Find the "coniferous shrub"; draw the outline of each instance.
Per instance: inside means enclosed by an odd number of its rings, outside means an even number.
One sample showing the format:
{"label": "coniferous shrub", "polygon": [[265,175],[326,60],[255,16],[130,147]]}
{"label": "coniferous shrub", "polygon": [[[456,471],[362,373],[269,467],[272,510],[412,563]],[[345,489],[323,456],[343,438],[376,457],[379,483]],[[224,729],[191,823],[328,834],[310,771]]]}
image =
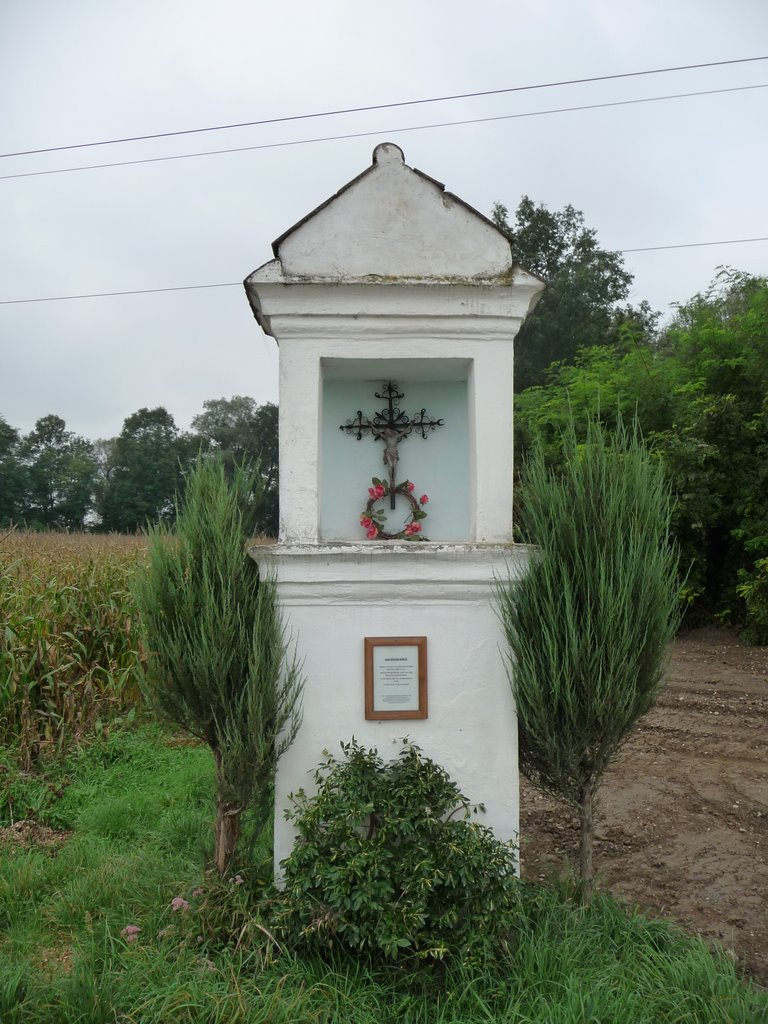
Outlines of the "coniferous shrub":
{"label": "coniferous shrub", "polygon": [[368,954],[373,959],[396,959],[403,956],[474,959],[512,945],[521,919],[520,884],[515,875],[516,859],[513,845],[500,842],[487,827],[472,819],[473,808],[444,769],[422,754],[418,747],[407,742],[396,759],[386,764],[375,749],[366,750],[354,741],[342,745],[343,758],[328,757],[315,773],[316,795],[297,792],[286,815],[299,832],[292,854],[282,863],[285,889],[275,917],[285,938],[320,952],[337,949]]}
{"label": "coniferous shrub", "polygon": [[262,575],[245,548],[249,532],[245,529],[253,502],[254,476],[236,468],[229,482],[221,458],[199,459],[187,480],[183,503],[178,505],[174,529],[161,524],[150,530],[148,567],[137,583],[136,595],[145,634],[148,662],[144,688],[150,703],[186,731],[208,743],[214,756],[216,768],[216,867],[221,875],[227,870],[239,838],[244,813],[249,813],[257,833],[272,816],[273,777],[278,759],[293,740],[300,721],[301,674],[297,663],[288,656],[274,579]]}
{"label": "coniferous shrub", "polygon": [[561,470],[549,469],[539,447],[526,463],[522,488],[522,525],[526,538],[539,546],[525,575],[499,583],[499,613],[509,647],[509,677],[517,708],[520,769],[534,784],[578,807],[581,822],[580,871],[585,898],[591,897],[592,882],[593,799],[605,769],[639,718],[653,705],[659,690],[668,647],[680,622],[678,552],[671,538],[671,500],[661,461],[647,452],[637,429],[629,430],[620,422],[610,435],[599,422],[591,421],[584,445],[577,445],[573,422],[563,444],[567,454]]}

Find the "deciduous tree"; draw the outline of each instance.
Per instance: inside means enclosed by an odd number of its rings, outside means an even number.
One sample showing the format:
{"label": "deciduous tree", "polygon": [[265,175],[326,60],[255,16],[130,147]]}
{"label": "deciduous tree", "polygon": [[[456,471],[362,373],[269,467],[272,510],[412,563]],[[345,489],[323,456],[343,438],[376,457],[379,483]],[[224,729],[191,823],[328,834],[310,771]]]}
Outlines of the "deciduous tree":
{"label": "deciduous tree", "polygon": [[97,503],[103,529],[121,532],[133,532],[158,519],[171,520],[175,513],[174,499],[183,489],[183,472],[193,458],[191,439],[177,429],[173,416],[162,406],[153,409],[143,408],[125,419],[121,432],[110,446]]}
{"label": "deciduous tree", "polygon": [[24,518],[28,524],[46,528],[83,529],[86,517],[92,506],[93,488],[97,467],[93,449],[89,442],[67,430],[65,421],[57,415],[49,415],[37,420],[34,429],[23,438],[18,450],[20,459],[26,468],[25,478],[26,488]]}
{"label": "deciduous tree", "polygon": [[234,395],[230,400],[224,398],[204,401],[204,412],[192,419],[192,428],[206,445],[221,453],[230,475],[234,465],[258,466],[260,482],[258,506],[254,508],[253,531],[275,536],[278,532],[278,407],[270,402],[259,406],[251,397]]}
{"label": "deciduous tree", "polygon": [[573,365],[551,371],[546,385],[525,391],[516,397],[516,446],[521,454],[537,439],[551,467],[562,462],[561,438],[572,414],[582,424],[592,414],[611,427],[618,413],[629,419],[636,414],[650,448],[661,458],[676,498],[673,525],[687,577],[683,595],[691,618],[725,617],[738,622],[744,615],[741,587],[748,585],[759,561],[768,558],[768,292],[768,280],[723,270],[710,288],[682,306],[654,346],[596,347],[580,350]]}
{"label": "deciduous tree", "polygon": [[627,297],[632,275],[625,271],[621,254],[600,249],[595,231],[586,227],[583,214],[569,205],[554,213],[525,195],[517,207],[514,224],[510,222],[508,209],[500,203],[495,204],[492,215],[495,224],[510,237],[514,259],[524,267],[544,277],[548,286],[533,313],[527,318],[515,340],[515,391],[543,383],[546,369],[554,362],[572,362],[579,347],[606,344],[617,341],[621,327],[628,322],[637,326],[647,326],[652,315],[647,307],[619,309],[618,304]]}
{"label": "deciduous tree", "polygon": [[24,508],[25,480],[25,469],[21,461],[19,452],[20,436],[17,429],[9,425],[4,418],[0,415],[0,526],[6,526],[19,521]]}

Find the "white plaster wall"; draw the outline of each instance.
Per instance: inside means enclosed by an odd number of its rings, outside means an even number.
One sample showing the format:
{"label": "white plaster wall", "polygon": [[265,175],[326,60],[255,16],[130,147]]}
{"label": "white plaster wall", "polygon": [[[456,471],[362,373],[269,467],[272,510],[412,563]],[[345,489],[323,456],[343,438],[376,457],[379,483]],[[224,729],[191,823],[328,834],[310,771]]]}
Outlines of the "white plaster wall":
{"label": "white plaster wall", "polygon": [[443,185],[405,165],[402,152],[396,145],[384,143],[376,148],[371,168],[339,192],[330,203],[318,209],[279,243],[279,256],[286,273],[297,276],[334,277],[374,275],[399,279],[410,276],[494,276],[508,272],[513,264],[508,241],[493,225],[445,191]]}
{"label": "white plaster wall", "polygon": [[[280,344],[280,543],[272,550],[254,549],[254,558],[277,573],[280,597],[307,674],[302,729],[277,770],[276,860],[286,857],[295,838],[282,816],[290,791],[311,787],[311,772],[327,750],[352,737],[393,756],[406,733],[450,772],[470,800],[487,805],[485,820],[502,840],[516,837],[518,826],[517,724],[502,654],[503,640],[493,605],[494,576],[508,559],[514,571],[524,571],[526,550],[507,545],[512,539],[513,338],[542,291],[543,282],[513,265],[508,241],[483,217],[444,191],[443,186],[406,166],[399,147],[386,143],[375,150],[374,165],[275,243],[277,258],[251,274],[244,284],[258,322]],[[457,532],[474,544],[322,543],[321,530],[349,535],[347,518],[352,482],[343,468],[374,442],[357,442],[338,431],[336,408],[324,418],[323,389],[345,361],[354,363],[358,383],[380,376],[381,362],[462,367],[463,407],[467,454],[457,487],[469,496],[461,519],[445,520],[445,537]],[[373,636],[425,635],[428,640],[429,718],[423,722],[365,722],[363,639]],[[425,442],[413,437],[402,445],[403,473],[431,495],[429,525],[439,527],[441,515],[455,516],[455,494],[442,492],[426,475],[447,470],[438,431]],[[400,376],[407,412],[425,405],[432,415],[445,416],[439,396],[425,400]],[[365,454],[353,471],[362,499],[376,462]],[[371,395],[337,419],[371,408]],[[325,403],[327,412],[342,392],[331,385]],[[452,379],[426,376],[422,366],[421,384]],[[414,445],[426,461],[415,466]],[[331,497],[339,491],[342,514]],[[458,456],[449,453],[448,472]]]}
{"label": "white plaster wall", "polygon": [[[399,444],[398,482],[409,478],[416,486],[415,497],[425,493],[431,498],[425,509],[428,517],[422,522],[424,533],[432,541],[470,541],[470,506],[474,496],[470,490],[467,381],[411,381],[394,369],[389,376],[361,380],[329,379],[324,373],[322,408],[320,492],[321,523],[319,536],[324,540],[362,541],[365,534],[358,520],[368,498],[367,492],[372,476],[387,478],[387,470],[383,463],[384,444],[368,434],[359,441],[338,428],[360,410],[371,419],[376,411],[387,408],[387,401],[373,397],[387,379],[394,379],[404,397],[398,405],[412,418],[424,407],[432,418],[444,420],[444,426],[428,431],[426,440],[415,432]],[[401,529],[410,510],[407,502],[400,497],[394,511],[385,502],[386,527],[391,533]],[[359,373],[365,373],[365,365],[354,361]]]}
{"label": "white plaster wall", "polygon": [[[352,347],[347,337],[300,338],[284,337],[281,344],[280,367],[280,540],[288,544],[317,543],[321,538],[319,526],[323,481],[321,463],[321,428],[322,360],[326,358],[349,358],[352,353],[361,363],[367,355],[380,363],[382,346],[391,360],[435,358],[435,338],[394,333],[390,336],[385,333],[359,341]],[[442,337],[439,351],[465,362],[470,369],[468,384],[469,453],[467,478],[470,497],[468,539],[482,543],[507,543],[512,540],[513,446],[512,348],[507,338],[468,336],[457,333],[449,341]],[[345,458],[354,442],[337,430],[338,458]],[[427,442],[410,438],[402,447],[419,442],[429,458],[429,448],[437,439],[438,431]],[[363,483],[375,472],[366,468]],[[408,470],[419,487],[422,481]],[[437,499],[432,510],[437,514]]]}
{"label": "white plaster wall", "polygon": [[[518,838],[519,812],[516,715],[502,655],[504,641],[492,601],[494,573],[524,571],[527,549],[469,546],[377,548],[335,548],[329,545],[308,549],[253,549],[261,566],[277,569],[279,592],[288,624],[297,638],[306,673],[303,724],[295,741],[279,764],[276,787],[275,849],[276,864],[289,854],[296,836],[283,817],[290,793],[302,788],[313,791],[312,773],[326,749],[339,754],[339,743],[353,737],[366,746],[375,746],[386,759],[396,755],[406,734],[447,771],[471,801],[484,803],[487,811],[479,818],[503,840]],[[429,716],[426,720],[374,722],[364,720],[364,636],[427,635]]]}
{"label": "white plaster wall", "polygon": [[[510,282],[469,282],[439,283],[427,280],[405,284],[352,283],[346,280],[315,282],[287,278],[277,260],[255,271],[245,283],[260,322],[280,341],[280,384],[281,540],[287,544],[314,543],[321,539],[320,516],[323,453],[320,446],[322,363],[352,361],[381,368],[381,363],[463,363],[468,367],[469,479],[472,496],[469,512],[469,539],[483,543],[505,543],[511,540],[512,485],[513,339],[521,323],[541,292],[541,282],[522,271],[516,271]],[[360,378],[367,379],[376,374],[360,369]]]}

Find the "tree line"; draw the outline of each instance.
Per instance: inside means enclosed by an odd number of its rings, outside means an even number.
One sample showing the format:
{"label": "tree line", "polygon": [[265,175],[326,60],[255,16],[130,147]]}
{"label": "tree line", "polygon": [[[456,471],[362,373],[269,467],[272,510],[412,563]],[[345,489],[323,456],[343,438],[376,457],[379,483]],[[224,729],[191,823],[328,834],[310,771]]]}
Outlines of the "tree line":
{"label": "tree line", "polygon": [[561,438],[572,414],[584,430],[588,414],[597,415],[607,427],[636,416],[651,451],[662,461],[676,500],[673,523],[685,573],[682,594],[691,621],[717,619],[726,622],[744,622],[753,641],[768,643],[768,280],[724,270],[711,288],[680,307],[669,326],[654,337],[627,328],[617,342],[580,349],[572,362],[551,365],[544,382],[519,394],[516,403],[517,444],[522,454],[535,442],[542,446],[549,464],[558,466],[566,454]]}
{"label": "tree line", "polygon": [[0,526],[21,525],[34,529],[89,530],[130,533],[145,528],[149,522],[170,521],[175,515],[174,499],[183,493],[186,474],[200,452],[219,451],[230,473],[234,466],[258,465],[257,484],[253,495],[251,528],[257,533],[277,534],[278,438],[277,406],[270,403],[260,405],[245,395],[204,401],[202,413],[193,418],[190,431],[181,431],[165,407],[143,408],[127,417],[118,437],[92,442],[66,429],[66,422],[57,415],[42,416],[25,436],[0,417]]}
{"label": "tree line", "polygon": [[[682,592],[690,619],[719,617],[726,621],[746,619],[755,639],[768,637],[768,280],[724,269],[709,289],[680,306],[667,326],[645,301],[633,306],[627,301],[632,280],[620,254],[604,251],[581,213],[569,205],[554,212],[524,196],[513,213],[497,202],[491,216],[510,239],[516,261],[545,278],[549,286],[515,341],[516,466],[537,438],[550,465],[563,461],[562,430],[572,411],[585,430],[588,413],[610,427],[620,414],[627,421],[636,415],[651,450],[663,461],[676,499],[675,530],[686,574]],[[24,437],[0,417],[0,525],[18,521],[34,527],[134,531],[155,520],[172,518],[174,496],[183,490],[185,472],[200,449],[221,451],[229,465],[259,461],[261,486],[253,508],[255,529],[273,535],[277,533],[277,408],[239,396],[208,401],[188,432],[180,431],[165,408],[142,409],[127,418],[118,437],[92,443],[71,433],[59,416],[46,416]]]}
{"label": "tree line", "polygon": [[517,262],[543,276],[549,284],[536,310],[525,322],[515,342],[515,439],[518,468],[536,443],[549,467],[561,467],[569,457],[564,439],[573,416],[583,445],[590,416],[609,428],[636,418],[651,452],[662,461],[675,499],[673,526],[684,575],[681,594],[689,623],[715,619],[746,624],[746,638],[768,644],[768,280],[722,267],[709,289],[678,305],[670,323],[661,328],[661,317],[645,301],[634,307],[627,302],[632,279],[619,254],[602,251],[594,231],[585,226],[583,215],[569,206],[554,212],[524,196],[511,223],[507,208],[497,202],[492,214],[496,225],[509,236]]}
{"label": "tree line", "polygon": [[[277,491],[277,408],[270,404],[259,406],[249,397],[205,401],[203,413],[193,419],[191,432],[180,431],[166,408],[141,409],[126,418],[118,437],[92,442],[67,430],[65,421],[55,414],[40,418],[30,433],[23,436],[0,416],[0,527],[15,523],[32,528],[132,532],[144,528],[148,522],[173,519],[175,496],[183,491],[185,474],[200,449],[222,451],[228,464],[259,462],[262,487],[255,522],[257,530],[276,535],[278,526]],[[600,250],[595,232],[585,227],[583,215],[569,206],[555,213],[523,196],[512,227],[505,207],[497,203],[493,215],[498,226],[510,235],[518,262],[548,279],[549,288],[517,340],[517,390],[540,383],[543,371],[554,360],[572,360],[580,344],[609,344],[630,324],[641,333],[653,319],[647,307],[621,306],[631,281],[620,255]]]}

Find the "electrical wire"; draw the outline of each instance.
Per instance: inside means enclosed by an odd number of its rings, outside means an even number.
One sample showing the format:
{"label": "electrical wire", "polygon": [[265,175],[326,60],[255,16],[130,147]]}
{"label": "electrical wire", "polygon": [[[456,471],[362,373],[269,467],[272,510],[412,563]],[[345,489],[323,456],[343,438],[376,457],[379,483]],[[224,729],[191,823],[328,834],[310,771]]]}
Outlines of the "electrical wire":
{"label": "electrical wire", "polygon": [[607,75],[474,92],[324,111],[193,129],[166,132],[44,148],[0,154],[0,158],[23,156],[85,148],[236,129],[327,117],[482,97],[622,79],[740,64],[768,60],[768,56],[751,57]]}
{"label": "electrical wire", "polygon": [[642,247],[618,250],[621,254],[678,249],[684,249],[698,247],[750,243],[755,242],[768,241],[768,236],[762,237],[724,240],[703,242],[686,243],[667,245]]}
{"label": "electrical wire", "polygon": [[58,301],[77,299],[97,298],[159,293],[235,287],[242,286],[242,282],[210,283],[209,284],[155,288],[80,294],[9,300],[0,300],[0,305]]}
{"label": "electrical wire", "polygon": [[[234,287],[242,287],[242,281],[220,283],[130,290],[54,296],[20,299],[0,300],[0,305],[21,304],[95,298],[135,295]],[[621,254],[712,246],[764,242],[768,241],[768,236],[760,237],[652,246],[607,251],[616,252]]]}
{"label": "electrical wire", "polygon": [[433,129],[486,123],[516,119],[625,106],[687,98],[722,94],[768,88],[768,83],[651,97],[550,109],[397,128],[383,129],[329,136],[191,153],[52,169],[47,170],[0,175],[0,180],[6,180],[59,174],[80,171],[147,164],[217,155],[283,148],[288,147],[377,136],[382,136]]}

